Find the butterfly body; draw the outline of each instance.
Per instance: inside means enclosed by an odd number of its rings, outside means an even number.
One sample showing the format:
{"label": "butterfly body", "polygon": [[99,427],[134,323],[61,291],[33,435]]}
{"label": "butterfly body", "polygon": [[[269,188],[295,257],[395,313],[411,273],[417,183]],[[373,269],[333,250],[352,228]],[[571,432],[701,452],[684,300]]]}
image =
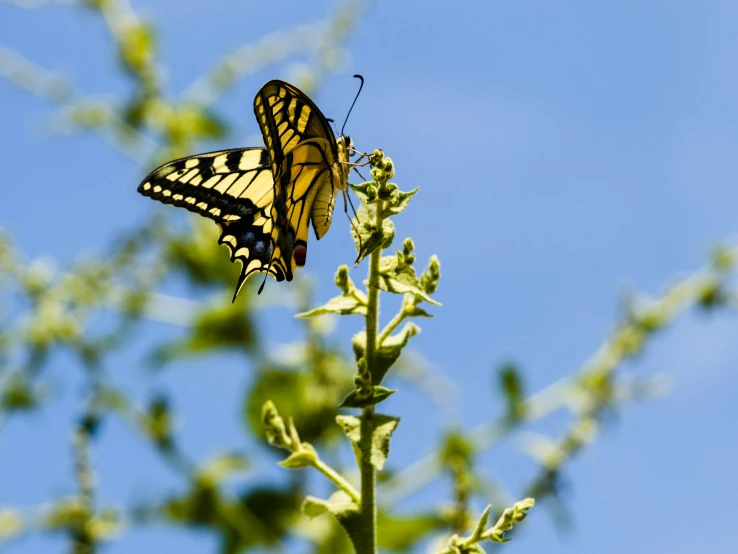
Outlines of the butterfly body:
{"label": "butterfly body", "polygon": [[336,139],[327,120],[311,100],[297,88],[285,82],[275,80],[267,83],[259,90],[254,101],[254,111],[267,148],[241,148],[208,153],[172,161],[156,169],[146,177],[138,188],[139,192],[158,201],[179,206],[216,221],[221,229],[219,243],[229,247],[231,261],[240,261],[242,268],[233,300],[247,278],[255,273],[266,273],[279,281],[292,280],[294,270],[306,263],[308,228],[311,223],[317,240],[323,237],[330,226],[337,193],[346,191],[350,162],[351,139],[345,134]]}

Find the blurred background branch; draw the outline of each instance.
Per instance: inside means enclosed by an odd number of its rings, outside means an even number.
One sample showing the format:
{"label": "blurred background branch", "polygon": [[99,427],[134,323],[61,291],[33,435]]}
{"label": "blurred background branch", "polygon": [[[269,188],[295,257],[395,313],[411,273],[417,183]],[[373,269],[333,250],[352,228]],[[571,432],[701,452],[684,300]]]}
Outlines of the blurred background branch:
{"label": "blurred background branch", "polygon": [[[224,554],[267,550],[330,553],[351,551],[341,528],[326,519],[307,522],[298,512],[304,494],[322,486],[297,473],[285,479],[268,472],[278,453],[263,447],[260,409],[267,399],[276,401],[284,418],[295,418],[301,438],[317,446],[334,467],[341,469],[350,453],[340,447],[336,407],[351,387],[355,363],[328,317],[300,320],[276,348],[266,337],[274,308],[307,311],[314,307],[315,285],[307,278],[296,279],[289,288],[268,288],[260,298],[249,289],[232,305],[229,294],[237,272],[218,245],[214,226],[198,221],[179,226],[168,212],[157,210],[119,235],[103,252],[68,265],[41,255],[26,256],[7,233],[0,236],[0,452],[5,458],[25,455],[8,450],[2,442],[9,422],[51,412],[71,437],[67,468],[69,491],[50,484],[47,501],[25,506],[4,495],[0,497],[0,539],[11,548],[22,548],[26,536],[64,536],[68,552],[99,552],[119,543],[125,552],[137,529],[160,525],[168,532],[180,528],[204,529]],[[660,392],[659,382],[620,379],[617,370],[643,352],[655,335],[673,324],[685,310],[732,313],[737,305],[733,286],[736,249],[718,249],[709,267],[677,282],[656,299],[629,301],[610,335],[580,369],[530,394],[517,364],[505,364],[498,373],[501,414],[467,431],[447,431],[430,452],[426,444],[409,448],[417,461],[401,472],[388,471],[378,489],[380,549],[405,552],[423,549],[436,537],[469,532],[480,502],[492,504],[496,518],[512,500],[529,496],[547,500],[556,521],[566,523],[562,494],[562,471],[598,436],[607,417],[629,403]],[[78,9],[103,23],[116,60],[128,83],[120,90],[84,95],[71,82],[7,45],[0,46],[0,76],[14,87],[49,103],[55,109],[50,129],[66,134],[90,131],[135,163],[139,178],[156,162],[196,152],[202,144],[221,143],[231,132],[231,118],[216,115],[219,100],[241,83],[289,62],[288,79],[310,94],[320,89],[327,77],[348,65],[347,42],[356,34],[371,3],[358,0],[339,1],[322,20],[287,27],[232,50],[172,98],[163,85],[167,73],[158,50],[160,29],[123,0],[54,1],[14,0],[8,8]],[[245,376],[238,438],[226,446],[208,442],[211,452],[193,454],[179,431],[184,422],[210,421],[200,404],[184,412],[176,377],[165,380],[167,366],[194,364],[207,369],[214,389],[223,360],[234,361]],[[146,461],[168,485],[147,487],[146,495],[116,497],[98,483],[118,480],[114,465],[97,468],[98,450],[104,450],[100,428],[123,428],[121,435],[146,452]],[[433,365],[418,356],[402,358],[397,374],[425,401],[451,418],[464,391]],[[514,437],[536,467],[512,495],[480,458],[507,437]],[[443,482],[448,502],[412,504],[412,496]],[[413,102],[421,106],[427,85],[415,76]],[[30,175],[26,187],[52,188],[60,183],[36,183]],[[531,429],[537,423],[554,419],[546,433]],[[455,130],[444,132],[443,140],[464,141]],[[25,475],[0,478],[36,480],[43,476],[29,472]],[[100,198],[78,200],[89,211]],[[382,114],[378,119],[386,131],[393,117]],[[86,150],[79,149],[80,169],[88,162]],[[129,367],[148,368],[131,380]],[[62,428],[38,417],[32,424]],[[398,99],[402,111],[412,111],[412,103]],[[125,446],[116,446],[114,458],[125,456]],[[429,125],[414,135],[432,133]]]}

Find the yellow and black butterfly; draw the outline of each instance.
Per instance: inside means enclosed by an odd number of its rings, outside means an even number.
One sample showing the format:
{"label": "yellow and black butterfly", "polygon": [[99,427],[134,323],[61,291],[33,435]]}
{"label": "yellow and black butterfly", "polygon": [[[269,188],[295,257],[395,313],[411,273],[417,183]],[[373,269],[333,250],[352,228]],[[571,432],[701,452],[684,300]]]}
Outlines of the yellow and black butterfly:
{"label": "yellow and black butterfly", "polygon": [[260,89],[254,100],[254,110],[267,148],[240,148],[207,153],[171,161],[152,171],[137,188],[140,193],[161,202],[185,208],[216,221],[221,229],[219,243],[229,247],[231,261],[239,260],[242,266],[233,301],[248,277],[257,272],[267,273],[278,281],[292,281],[294,269],[305,265],[310,220],[317,239],[325,235],[331,223],[337,192],[345,192],[351,166],[349,153],[353,148],[351,138],[343,134],[336,140],[328,121],[313,102],[299,89],[283,81],[271,80]]}

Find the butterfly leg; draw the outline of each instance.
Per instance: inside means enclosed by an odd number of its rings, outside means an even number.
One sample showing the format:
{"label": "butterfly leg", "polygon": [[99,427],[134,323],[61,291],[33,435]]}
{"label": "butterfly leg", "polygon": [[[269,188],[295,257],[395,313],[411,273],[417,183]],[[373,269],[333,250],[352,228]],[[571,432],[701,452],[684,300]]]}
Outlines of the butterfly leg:
{"label": "butterfly leg", "polygon": [[[361,252],[363,244],[362,240],[361,235],[357,226],[358,219],[358,215],[355,209],[348,190],[344,189],[342,190],[344,205],[344,211],[355,233],[359,243],[359,251]],[[354,215],[354,218],[349,215],[348,210],[349,204]]]}

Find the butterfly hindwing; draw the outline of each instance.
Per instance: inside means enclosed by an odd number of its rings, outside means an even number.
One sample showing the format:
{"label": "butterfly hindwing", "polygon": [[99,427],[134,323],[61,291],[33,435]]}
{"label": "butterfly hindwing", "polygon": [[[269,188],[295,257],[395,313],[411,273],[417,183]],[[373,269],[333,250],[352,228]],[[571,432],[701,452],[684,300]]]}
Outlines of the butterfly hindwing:
{"label": "butterfly hindwing", "polygon": [[284,266],[278,252],[275,256],[275,250],[272,240],[271,221],[261,221],[249,222],[245,220],[220,224],[221,234],[218,243],[228,246],[231,262],[240,261],[242,269],[234,295],[234,300],[246,279],[253,274],[259,272],[267,273],[278,281],[282,281],[291,276],[289,269]]}

